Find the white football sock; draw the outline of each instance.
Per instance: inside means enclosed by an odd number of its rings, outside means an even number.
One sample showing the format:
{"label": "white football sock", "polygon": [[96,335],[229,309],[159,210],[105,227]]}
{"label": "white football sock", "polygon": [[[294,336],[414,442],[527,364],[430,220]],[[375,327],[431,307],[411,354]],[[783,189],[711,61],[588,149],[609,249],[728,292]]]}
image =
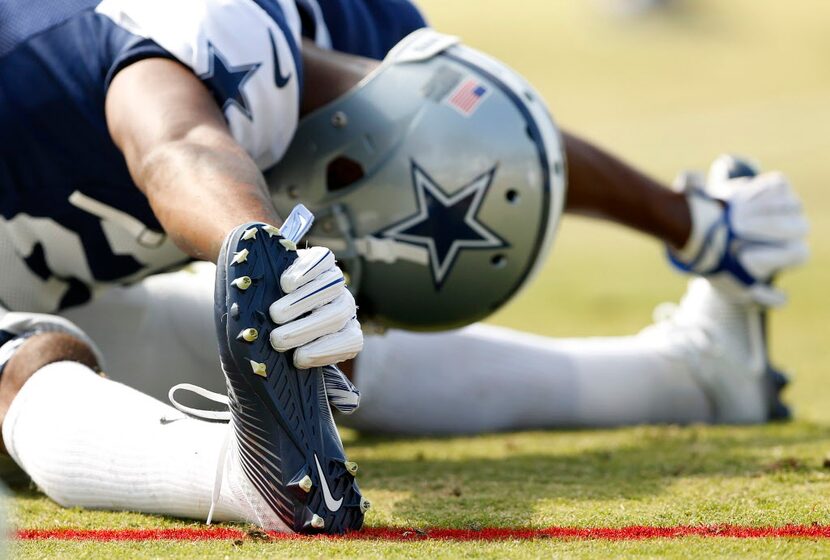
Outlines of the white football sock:
{"label": "white football sock", "polygon": [[[186,417],[172,407],[119,383],[100,377],[84,366],[74,362],[58,362],[43,367],[28,380],[13,401],[2,427],[4,442],[10,454],[48,496],[63,506],[145,512],[204,520],[208,515],[220,457],[230,431],[226,424],[211,423]],[[231,438],[223,466],[223,481],[213,518],[218,521],[239,521],[255,523],[268,529],[287,530],[248,483],[234,454],[236,448]]]}
{"label": "white football sock", "polygon": [[712,420],[713,410],[685,360],[670,357],[654,338],[639,337],[555,339],[479,324],[458,331],[430,334],[391,331],[382,336],[367,336],[363,352],[357,358],[355,382],[362,394],[361,407],[352,415],[341,422],[363,430],[406,433],[473,433],[482,431],[652,423],[686,423]]}

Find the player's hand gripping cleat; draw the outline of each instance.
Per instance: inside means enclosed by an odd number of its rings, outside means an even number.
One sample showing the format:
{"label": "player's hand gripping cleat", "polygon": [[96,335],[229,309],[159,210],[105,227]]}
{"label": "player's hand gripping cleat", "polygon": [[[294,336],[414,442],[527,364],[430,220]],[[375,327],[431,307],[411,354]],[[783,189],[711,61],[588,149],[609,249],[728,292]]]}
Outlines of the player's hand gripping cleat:
{"label": "player's hand gripping cleat", "polygon": [[692,219],[692,232],[686,247],[680,250],[669,249],[669,256],[673,264],[681,270],[705,276],[721,289],[729,292],[734,296],[769,307],[782,305],[785,301],[785,295],[771,285],[772,277],[778,272],[803,264],[807,259],[809,252],[805,241],[808,225],[801,203],[785,176],[776,172],[758,174],[753,165],[734,156],[720,156],[712,165],[706,182],[700,173],[684,173],[676,185],[686,194]]}
{"label": "player's hand gripping cleat", "polygon": [[[722,422],[753,422],[788,419],[791,415],[789,408],[781,401],[780,394],[788,382],[787,376],[772,366],[768,354],[768,337],[767,306],[783,304],[783,296],[772,285],[774,273],[782,268],[803,262],[808,254],[802,238],[808,228],[800,206],[787,183],[777,176],[769,183],[752,183],[758,172],[753,163],[731,156],[720,156],[711,167],[708,180],[710,194],[732,202],[711,209],[712,216],[722,211],[721,217],[714,219],[707,233],[708,239],[692,261],[683,264],[677,255],[672,255],[673,262],[683,270],[710,267],[709,280],[693,280],[680,306],[675,309],[669,319],[645,331],[650,333],[682,332],[698,341],[695,362],[702,382],[715,408],[716,420]],[[768,191],[766,205],[757,201],[746,205],[743,220],[731,214],[744,209],[734,203],[735,196],[739,189],[755,186],[755,198],[763,198],[764,190]],[[679,181],[688,194],[702,189],[703,180],[689,173]],[[753,241],[739,229],[763,231],[763,220],[771,221],[769,236]],[[706,213],[706,209],[698,207],[698,213]],[[710,196],[706,193],[691,196]]]}
{"label": "player's hand gripping cleat", "polygon": [[[281,283],[285,272],[297,258],[296,244],[309,227],[311,215],[303,208],[292,213],[281,230],[265,224],[254,223],[241,226],[232,232],[226,240],[218,260],[215,297],[216,326],[220,344],[220,354],[228,388],[228,397],[235,443],[244,474],[275,514],[296,532],[340,533],[361,528],[368,503],[362,496],[355,480],[356,465],[347,460],[328,403],[322,368],[300,369],[295,366],[292,352],[276,351],[273,332],[277,327],[268,308],[286,296]],[[331,286],[331,280],[293,300],[299,306]],[[291,331],[297,346],[309,343],[302,328]]]}

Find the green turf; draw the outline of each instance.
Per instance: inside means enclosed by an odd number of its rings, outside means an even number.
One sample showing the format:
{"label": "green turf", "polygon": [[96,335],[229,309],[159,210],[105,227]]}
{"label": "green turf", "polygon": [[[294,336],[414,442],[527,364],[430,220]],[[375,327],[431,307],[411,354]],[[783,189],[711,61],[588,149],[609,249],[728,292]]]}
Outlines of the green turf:
{"label": "green turf", "polygon": [[[682,13],[623,24],[598,17],[589,3],[558,0],[424,0],[422,4],[436,27],[462,36],[518,68],[543,92],[559,122],[609,147],[665,181],[683,166],[703,166],[722,150],[745,152],[789,173],[803,197],[813,225],[811,265],[782,279],[792,304],[772,317],[774,359],[797,375],[786,397],[795,407],[797,420],[788,424],[757,427],[646,427],[593,431],[555,431],[445,439],[381,439],[346,432],[349,455],[361,464],[361,485],[375,506],[367,517],[369,525],[469,527],[516,526],[739,523],[743,524],[830,523],[830,470],[822,465],[830,446],[830,346],[827,338],[830,298],[830,196],[825,195],[830,126],[830,67],[826,62],[830,5],[820,0],[789,2],[747,0],[687,2]],[[642,237],[582,220],[566,219],[552,257],[538,283],[493,319],[496,323],[556,336],[628,334],[648,324],[653,305],[680,297],[684,283],[663,262],[660,246]],[[410,542],[333,542],[100,544],[78,543],[22,543],[13,550],[26,558],[234,558],[336,556],[369,557],[605,557],[624,554],[641,557],[820,557],[830,555],[830,542],[789,539],[748,541],[692,538],[643,542],[557,541],[482,543]],[[14,500],[13,522],[25,528],[108,528],[198,525],[157,517],[61,509],[33,492],[21,492]]]}

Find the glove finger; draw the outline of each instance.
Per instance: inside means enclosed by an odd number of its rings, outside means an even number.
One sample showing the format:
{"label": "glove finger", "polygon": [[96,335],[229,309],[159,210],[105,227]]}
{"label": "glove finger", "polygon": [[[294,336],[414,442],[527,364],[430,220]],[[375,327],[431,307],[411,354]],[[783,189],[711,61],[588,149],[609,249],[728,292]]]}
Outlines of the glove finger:
{"label": "glove finger", "polygon": [[301,249],[297,251],[297,257],[293,263],[284,271],[280,279],[282,289],[286,294],[294,292],[300,287],[315,279],[321,274],[327,271],[335,266],[335,258],[332,252],[328,249],[324,247],[313,247],[309,249]]}
{"label": "glove finger", "polygon": [[805,263],[809,257],[809,249],[806,243],[801,240],[781,245],[761,245],[749,247],[741,251],[738,257],[738,261],[754,278],[767,279],[777,272],[782,270],[799,266]]}
{"label": "glove finger", "polygon": [[285,324],[271,331],[270,340],[272,347],[279,352],[284,352],[290,349],[299,347],[326,335],[338,332],[357,313],[354,299],[350,292],[343,290],[340,296],[329,303],[313,311],[307,316]]}
{"label": "glove finger", "polygon": [[766,307],[779,307],[785,304],[787,300],[786,295],[780,290],[769,284],[761,283],[756,283],[751,286],[744,285],[728,275],[719,275],[710,279],[711,284],[720,291],[728,295],[732,301],[746,305],[754,303]]}
{"label": "glove finger", "polygon": [[805,237],[809,231],[809,222],[803,214],[792,214],[788,215],[762,216],[751,216],[733,225],[733,229],[738,236],[756,241],[767,242],[782,242],[799,240]]}
{"label": "glove finger", "polygon": [[332,301],[345,291],[343,274],[338,267],[333,267],[321,274],[314,280],[304,285],[295,291],[284,296],[270,305],[269,312],[271,319],[278,324],[284,324],[297,318]]}
{"label": "glove finger", "polygon": [[740,221],[758,216],[766,217],[783,216],[794,216],[803,215],[803,209],[801,203],[797,199],[789,198],[778,198],[742,206],[735,208],[733,205],[733,214],[734,218]]}
{"label": "glove finger", "polygon": [[778,171],[769,171],[746,180],[750,183],[742,187],[742,192],[735,194],[743,197],[747,200],[754,200],[764,198],[770,196],[781,196],[793,192],[792,186],[788,178],[782,173]]}
{"label": "glove finger", "polygon": [[754,302],[764,307],[782,307],[787,301],[787,297],[784,292],[768,284],[757,284],[749,287],[749,295]]}
{"label": "glove finger", "polygon": [[322,337],[297,349],[294,354],[294,362],[297,367],[302,368],[318,367],[341,362],[355,357],[363,349],[363,336],[360,324],[356,318],[352,318],[341,331]]}
{"label": "glove finger", "polygon": [[723,180],[708,184],[707,189],[711,195],[741,205],[754,205],[766,200],[780,198],[797,198],[794,190],[786,177],[781,172],[769,172],[755,177],[741,177],[724,181]]}
{"label": "glove finger", "polygon": [[775,189],[757,191],[753,195],[753,191],[758,185],[746,186],[747,192],[734,196],[730,200],[733,216],[736,221],[758,215],[765,216],[783,214],[789,214],[793,215],[803,213],[802,203],[793,191],[779,192]]}
{"label": "glove finger", "polygon": [[795,190],[785,177],[779,173],[772,173],[763,175],[753,179],[747,179],[744,184],[735,187],[732,199],[739,200],[743,203],[750,204],[754,206],[776,201],[790,201],[794,203],[800,204],[800,199]]}

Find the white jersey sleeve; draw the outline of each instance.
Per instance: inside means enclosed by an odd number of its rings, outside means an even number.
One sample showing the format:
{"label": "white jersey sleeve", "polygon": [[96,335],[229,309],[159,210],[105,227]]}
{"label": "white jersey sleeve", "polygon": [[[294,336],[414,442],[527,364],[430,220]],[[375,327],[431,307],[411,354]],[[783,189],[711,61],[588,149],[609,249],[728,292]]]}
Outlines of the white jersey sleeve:
{"label": "white jersey sleeve", "polygon": [[150,39],[192,70],[211,90],[223,110],[233,136],[263,170],[273,165],[282,157],[292,138],[298,122],[302,79],[302,65],[299,47],[301,23],[296,6],[292,0],[103,0],[95,10],[112,19],[118,26],[139,37]]}

